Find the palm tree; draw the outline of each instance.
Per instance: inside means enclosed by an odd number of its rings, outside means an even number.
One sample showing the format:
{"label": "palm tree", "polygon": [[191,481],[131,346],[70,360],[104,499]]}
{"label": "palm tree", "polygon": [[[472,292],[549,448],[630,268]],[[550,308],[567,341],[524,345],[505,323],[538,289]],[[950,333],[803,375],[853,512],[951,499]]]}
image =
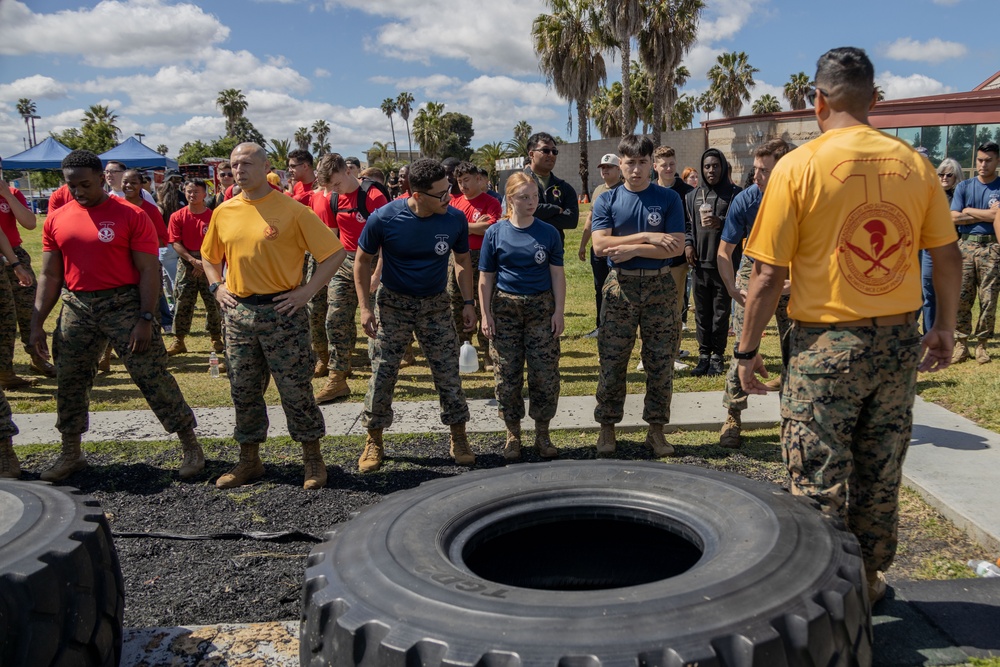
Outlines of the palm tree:
{"label": "palm tree", "polygon": [[631,66],[630,87],[632,103],[632,107],[636,121],[642,123],[642,134],[647,134],[653,122],[653,109],[654,103],[652,97],[654,84],[649,74],[643,66],[641,62],[633,60]]}
{"label": "palm tree", "polygon": [[627,122],[632,117],[630,84],[631,60],[631,39],[637,35],[646,21],[648,10],[645,0],[595,0],[595,7],[600,13],[603,27],[606,34],[612,38],[616,47],[621,51],[621,62],[622,99],[621,108],[622,136],[631,132],[636,124]]}
{"label": "palm tree", "polygon": [[749,64],[747,54],[742,51],[738,53],[727,52],[718,56],[717,63],[708,72],[711,88],[715,91],[715,95],[724,117],[729,118],[738,116],[744,103],[751,99],[750,89],[755,85],[753,74],[760,71]]}
{"label": "palm tree", "polygon": [[696,108],[706,114],[708,118],[710,118],[710,114],[718,107],[718,100],[715,89],[710,88],[697,98]]}
{"label": "palm tree", "polygon": [[881,86],[876,84],[875,86],[875,90],[877,93],[877,102],[881,102],[886,99],[886,95],[884,90]]}
{"label": "palm tree", "polygon": [[315,140],[313,143],[313,152],[317,158],[331,151],[330,144],[326,141],[331,129],[327,121],[321,119],[314,122],[311,129],[315,136]]}
{"label": "palm tree", "polygon": [[811,84],[809,76],[805,72],[801,72],[791,75],[789,80],[784,86],[783,95],[789,103],[792,110],[802,110],[806,108],[806,96],[811,88]]}
{"label": "palm tree", "polygon": [[427,157],[437,158],[446,138],[444,134],[445,128],[442,118],[445,106],[444,104],[432,101],[427,103],[426,107],[419,110],[416,115],[413,127],[413,131],[421,150],[421,154]]}
{"label": "palm tree", "polygon": [[[623,135],[621,120],[621,107],[622,87],[620,82],[613,82],[610,87],[602,86],[590,102],[591,116],[594,120],[603,138],[608,138]],[[633,115],[632,125],[634,128],[635,120]]]}
{"label": "palm tree", "polygon": [[398,161],[398,150],[395,136],[393,119],[392,117],[396,110],[396,101],[392,97],[383,99],[380,109],[386,115],[390,121],[390,124],[392,136],[392,143],[394,148],[396,161]]}
{"label": "palm tree", "polygon": [[523,142],[526,144],[533,132],[532,126],[525,120],[520,120],[513,129],[514,142]]}
{"label": "palm tree", "polygon": [[312,141],[312,135],[307,127],[299,127],[294,136],[294,140],[299,150],[308,150]]}
{"label": "palm tree", "polygon": [[288,155],[291,150],[291,142],[287,139],[272,139],[268,152],[269,160],[272,166],[277,169],[287,169]]}
{"label": "palm tree", "polygon": [[[596,18],[589,0],[546,0],[553,13],[537,15],[531,27],[534,49],[540,60],[539,65],[549,84],[553,86],[558,94],[577,105],[577,127],[580,150],[579,172],[585,193],[589,195],[588,122],[590,100],[597,92],[602,82],[606,81],[606,69],[596,29]],[[531,128],[524,120],[514,128],[515,139],[526,130],[530,136]]]}
{"label": "palm tree", "polygon": [[29,119],[33,127],[33,116],[35,116],[37,108],[34,102],[28,98],[19,98],[16,109],[23,119],[26,126],[26,132],[28,136],[30,147],[35,145],[33,134],[29,125]]}
{"label": "palm tree", "polygon": [[412,110],[412,105],[414,101],[414,96],[410,93],[405,91],[398,94],[396,101],[396,107],[398,112],[403,119],[407,126],[408,148],[408,162],[412,155],[412,142],[410,132],[409,118]]}
{"label": "palm tree", "polygon": [[162,144],[161,144],[156,147],[156,152],[163,156],[166,156],[169,151],[169,149],[166,145]]}
{"label": "palm tree", "polygon": [[497,172],[496,163],[497,161],[511,156],[505,143],[499,142],[488,143],[478,148],[473,154],[472,159],[475,164],[487,170],[491,184],[497,182]]}
{"label": "palm tree", "polygon": [[230,88],[220,91],[215,104],[219,107],[226,119],[226,126],[227,136],[235,136],[237,122],[247,109],[248,105],[246,98],[239,89]]}
{"label": "palm tree", "polygon": [[698,107],[697,99],[682,93],[675,101],[670,117],[671,124],[669,129],[676,131],[687,129],[693,124],[694,115]]}
{"label": "palm tree", "polygon": [[369,162],[374,163],[387,161],[389,154],[389,143],[385,142],[373,141],[372,147],[366,152]]}
{"label": "palm tree", "polygon": [[652,138],[655,145],[660,145],[661,128],[672,128],[671,114],[677,97],[677,89],[684,84],[678,81],[678,75],[682,75],[685,83],[689,72],[679,64],[696,40],[701,11],[704,7],[704,0],[658,0],[649,8],[647,20],[638,34],[639,56],[650,75],[652,83]]}
{"label": "palm tree", "polygon": [[104,105],[92,105],[84,112],[84,116],[81,120],[82,124],[81,130],[88,147],[95,152],[103,152],[112,148],[118,144],[118,138],[122,131],[115,124],[118,119],[117,115]]}
{"label": "palm tree", "polygon": [[752,108],[752,114],[759,115],[781,112],[781,105],[779,100],[774,96],[770,94],[764,94],[753,103]]}

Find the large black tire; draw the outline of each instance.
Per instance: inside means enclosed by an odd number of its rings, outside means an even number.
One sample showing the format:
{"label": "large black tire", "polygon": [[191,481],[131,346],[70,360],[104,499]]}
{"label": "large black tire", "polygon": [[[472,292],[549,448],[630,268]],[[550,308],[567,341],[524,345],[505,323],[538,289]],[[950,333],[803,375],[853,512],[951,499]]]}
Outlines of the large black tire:
{"label": "large black tire", "polygon": [[561,462],[466,473],[393,495],[336,529],[310,556],[307,567],[300,638],[300,664],[309,666],[422,667],[465,665],[482,667],[825,666],[870,665],[872,633],[866,581],[856,539],[807,504],[776,487],[734,475],[686,466],[619,462]]}
{"label": "large black tire", "polygon": [[116,667],[121,659],[124,603],[124,586],[118,558],[106,519],[97,501],[74,489],[41,483],[4,480],[0,482],[0,665],[7,667],[46,667],[52,665],[71,667]]}

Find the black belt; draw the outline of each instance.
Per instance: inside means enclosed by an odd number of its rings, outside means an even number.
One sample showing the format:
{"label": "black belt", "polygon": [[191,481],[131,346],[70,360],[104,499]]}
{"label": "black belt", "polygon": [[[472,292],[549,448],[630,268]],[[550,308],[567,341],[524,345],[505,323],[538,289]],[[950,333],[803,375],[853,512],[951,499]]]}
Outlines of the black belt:
{"label": "black belt", "polygon": [[109,289],[93,291],[80,291],[68,290],[77,297],[88,298],[97,298],[108,297],[128,292],[134,290],[138,290],[138,285],[124,285],[119,287]]}
{"label": "black belt", "polygon": [[664,275],[670,272],[672,267],[668,266],[664,266],[656,269],[626,269],[615,267],[612,268],[620,275],[630,277],[654,277]]}
{"label": "black belt", "polygon": [[959,238],[964,241],[968,241],[973,243],[988,244],[997,243],[997,239],[996,235],[986,234],[960,234]]}
{"label": "black belt", "polygon": [[292,290],[285,291],[269,294],[252,294],[245,297],[241,297],[234,294],[231,295],[240,303],[246,305],[274,305],[273,300],[274,298],[287,293]]}

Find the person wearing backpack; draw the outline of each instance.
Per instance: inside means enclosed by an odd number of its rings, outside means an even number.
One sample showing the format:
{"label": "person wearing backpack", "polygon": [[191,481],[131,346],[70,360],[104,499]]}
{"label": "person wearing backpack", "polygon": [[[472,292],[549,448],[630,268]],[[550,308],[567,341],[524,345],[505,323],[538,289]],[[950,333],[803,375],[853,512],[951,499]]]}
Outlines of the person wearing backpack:
{"label": "person wearing backpack", "polygon": [[[355,315],[358,308],[358,299],[354,281],[354,261],[359,236],[372,212],[388,203],[388,194],[382,185],[369,179],[358,180],[352,176],[343,157],[335,152],[320,158],[316,171],[317,179],[324,190],[323,196],[316,190],[313,196],[313,208],[326,208],[320,218],[337,233],[347,253],[346,259],[329,283],[326,327],[329,344],[329,376],[326,383],[316,395],[317,403],[325,403],[351,394],[346,379],[350,372],[350,357],[357,338]],[[372,261],[372,271],[376,265]]]}

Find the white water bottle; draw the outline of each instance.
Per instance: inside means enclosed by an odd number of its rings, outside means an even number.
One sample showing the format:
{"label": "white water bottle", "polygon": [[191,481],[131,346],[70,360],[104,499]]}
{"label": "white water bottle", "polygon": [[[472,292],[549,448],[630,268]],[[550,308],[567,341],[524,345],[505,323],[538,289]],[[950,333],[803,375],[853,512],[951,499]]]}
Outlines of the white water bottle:
{"label": "white water bottle", "polygon": [[995,564],[982,560],[970,560],[967,565],[975,571],[976,575],[980,577],[993,578],[1000,578],[1000,568]]}
{"label": "white water bottle", "polygon": [[477,350],[472,346],[470,341],[464,341],[460,349],[459,370],[461,374],[473,373],[477,372],[479,368],[478,355]]}
{"label": "white water bottle", "polygon": [[219,364],[219,360],[216,352],[212,351],[209,358],[209,370],[211,378],[220,378]]}

